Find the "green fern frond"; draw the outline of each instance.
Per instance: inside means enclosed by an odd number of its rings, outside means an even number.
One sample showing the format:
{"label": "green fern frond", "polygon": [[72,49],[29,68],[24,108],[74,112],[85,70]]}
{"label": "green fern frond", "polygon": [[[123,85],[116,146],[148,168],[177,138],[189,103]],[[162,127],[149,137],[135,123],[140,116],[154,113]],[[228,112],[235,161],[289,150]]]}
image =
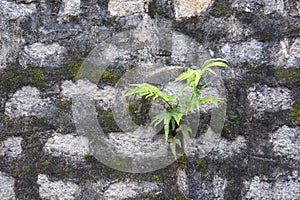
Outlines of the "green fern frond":
{"label": "green fern frond", "polygon": [[152,97],[154,99],[158,98],[159,97],[163,99],[164,101],[169,102],[172,100],[175,101],[178,99],[175,96],[169,95],[166,94],[157,88],[157,87],[147,83],[143,83],[141,84],[130,84],[131,86],[135,86],[135,88],[129,91],[125,94],[125,97],[128,96],[135,94],[140,93],[141,96],[146,96],[144,97],[148,98]]}

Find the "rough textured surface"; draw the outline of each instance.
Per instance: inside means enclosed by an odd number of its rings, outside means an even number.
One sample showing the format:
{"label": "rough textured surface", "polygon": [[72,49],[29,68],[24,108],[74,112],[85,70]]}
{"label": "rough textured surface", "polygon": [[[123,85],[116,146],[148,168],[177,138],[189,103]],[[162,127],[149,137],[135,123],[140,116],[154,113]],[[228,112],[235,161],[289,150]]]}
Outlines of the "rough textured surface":
{"label": "rough textured surface", "polygon": [[150,193],[159,191],[160,187],[159,188],[159,183],[143,182],[127,182],[129,183],[123,182],[118,182],[120,183],[115,183],[109,186],[109,187],[104,193],[104,199],[110,200],[111,199],[125,199],[139,197],[139,196],[146,195]]}
{"label": "rough textured surface", "polygon": [[20,57],[20,62],[24,67],[31,66],[35,66],[44,67],[46,66],[59,67],[62,63],[59,58],[61,57],[64,51],[64,47],[60,46],[58,43],[48,44],[38,43],[34,43],[34,44],[26,46],[25,46],[24,50],[24,54]]}
{"label": "rough textured surface", "polygon": [[260,112],[265,111],[274,112],[291,108],[292,102],[290,91],[286,88],[271,88],[265,85],[261,86],[262,85],[256,85],[253,87],[249,88],[248,99],[250,103],[250,106]]}
{"label": "rough textured surface", "polygon": [[194,199],[201,199],[205,198],[212,199],[224,199],[224,192],[226,185],[226,181],[217,175],[215,176],[214,176],[211,182],[201,184],[197,181],[193,179],[188,180],[190,183],[190,187],[188,192],[188,196]]}
{"label": "rough textured surface", "polygon": [[71,199],[69,200],[75,199],[79,196],[80,190],[79,186],[77,184],[67,181],[64,182],[60,180],[61,181],[50,181],[47,175],[41,174],[40,175],[39,173],[37,182],[39,186],[39,193],[42,199],[57,199],[61,200],[66,199]]}
{"label": "rough textured surface", "polygon": [[61,23],[70,19],[70,18],[74,18],[79,15],[81,11],[80,8],[80,0],[63,0],[63,5],[65,6],[61,7],[61,8],[58,14],[58,21]]}
{"label": "rough textured surface", "polygon": [[0,0],[0,5],[2,12],[1,14],[7,19],[14,19],[30,15],[36,12],[36,5],[34,4],[16,4],[15,2],[5,1],[7,0],[2,0],[1,2]]}
{"label": "rough textured surface", "polygon": [[21,156],[22,150],[21,143],[23,139],[21,138],[23,137],[10,137],[0,143],[0,156],[5,156],[13,158],[17,158]]}
{"label": "rough textured surface", "polygon": [[247,12],[251,12],[260,11],[265,13],[263,14],[269,14],[273,12],[279,12],[277,13],[285,14],[285,5],[283,0],[261,0],[263,1],[255,0],[246,1],[240,0],[236,0],[233,4],[234,7],[238,7],[237,8]]}
{"label": "rough textured surface", "polygon": [[145,0],[109,0],[108,7],[108,9],[111,15],[118,16],[126,16],[138,13],[141,13],[146,11],[146,9],[145,9],[147,4]]}
{"label": "rough textured surface", "polygon": [[263,43],[260,42],[256,40],[252,39],[252,40],[238,44],[231,44],[227,43],[223,45],[221,49],[221,53],[223,54],[226,59],[235,64],[248,62],[249,63],[256,64],[260,63],[263,58],[264,54],[263,53]]}
{"label": "rough textured surface", "polygon": [[1,185],[0,190],[0,199],[3,200],[14,200],[15,198],[15,194],[14,190],[15,180],[13,177],[9,176],[5,173],[0,171],[0,181]]}
{"label": "rough textured surface", "polygon": [[19,90],[6,102],[5,109],[5,114],[10,117],[15,118],[13,117],[32,116],[46,116],[50,114],[51,114],[51,109],[53,109],[53,104],[50,99],[51,98],[41,98],[40,92],[37,88],[29,86],[26,86]]}
{"label": "rough textured surface", "polygon": [[98,105],[106,109],[111,108],[115,99],[117,91],[116,89],[110,86],[106,86],[102,89],[98,88],[97,85],[87,80],[78,80],[75,84],[71,81],[64,81],[61,86],[62,90],[61,94],[62,94],[63,98],[65,98],[69,100],[73,97],[82,95],[90,97],[91,99],[96,101]]}
{"label": "rough textured surface", "polygon": [[273,133],[271,135],[270,141],[273,146],[273,151],[278,155],[289,158],[297,160],[300,160],[300,154],[299,156],[300,148],[300,127],[292,128],[291,128],[287,126],[283,126],[277,130]]}
{"label": "rough textured surface", "polygon": [[67,134],[69,135],[62,135],[58,133],[57,133],[52,136],[54,137],[49,138],[46,144],[45,145],[44,151],[49,154],[56,156],[63,156],[70,157],[73,159],[83,160],[84,155],[89,154],[88,139],[82,136],[78,136]]}
{"label": "rough textured surface", "polygon": [[248,191],[244,199],[282,199],[286,200],[291,199],[299,199],[300,197],[300,189],[298,171],[293,171],[291,175],[286,176],[288,177],[283,177],[277,178],[279,179],[274,182],[270,182],[270,180],[256,176],[251,180],[250,186]]}
{"label": "rough textured surface", "polygon": [[211,2],[211,0],[175,0],[175,16],[177,19],[189,17],[196,15],[198,15],[203,11],[205,11],[210,4]]}
{"label": "rough textured surface", "polygon": [[280,41],[280,46],[281,46],[280,50],[276,55],[275,53],[274,62],[275,60],[274,65],[279,67],[284,66],[288,68],[300,68],[299,63],[299,59],[300,59],[299,55],[300,51],[300,39],[298,38],[297,37],[294,41],[290,41],[288,38],[284,38],[284,39]]}
{"label": "rough textured surface", "polygon": [[[0,193],[0,199],[105,199],[137,198],[145,199],[299,199],[299,137],[300,109],[299,105],[300,89],[300,2],[295,0],[210,0],[87,0],[0,0]],[[146,82],[153,83],[166,91],[176,91],[181,84],[166,83],[188,67],[198,68],[207,59],[213,57],[226,57],[229,67],[220,69],[220,78],[207,76],[201,83],[212,82],[202,95],[209,94],[215,96],[222,94],[226,99],[222,107],[225,112],[218,112],[210,105],[203,105],[199,115],[193,114],[184,120],[192,125],[193,133],[189,142],[184,143],[185,154],[176,161],[164,139],[162,124],[155,133],[147,129],[154,114],[165,109],[160,101],[147,100],[137,97],[123,98],[123,94],[129,89],[128,83]],[[76,104],[80,118],[87,119],[84,131],[93,130],[95,124],[99,124],[103,130],[102,144],[91,150],[96,140],[82,136],[74,118],[74,96],[87,96],[92,103],[90,111],[86,102]],[[145,156],[162,156],[156,171],[144,173],[127,173],[131,169],[153,166],[155,162],[133,163],[134,158],[144,161]],[[115,157],[112,169],[97,158],[95,153],[102,148],[103,155],[109,158]],[[80,70],[82,66],[90,66],[93,70]],[[89,75],[89,79],[78,79],[83,74]],[[118,119],[117,112],[125,114]],[[113,146],[108,153],[107,145]],[[122,160],[128,165],[122,167]],[[100,80],[95,79],[102,73]],[[216,120],[213,114],[219,115]],[[127,79],[123,85],[125,74]]]}
{"label": "rough textured surface", "polygon": [[220,141],[216,147],[212,150],[212,153],[216,155],[218,159],[225,159],[229,157],[237,155],[247,148],[247,146],[245,138],[241,136],[238,136],[234,141],[230,141],[222,139]]}

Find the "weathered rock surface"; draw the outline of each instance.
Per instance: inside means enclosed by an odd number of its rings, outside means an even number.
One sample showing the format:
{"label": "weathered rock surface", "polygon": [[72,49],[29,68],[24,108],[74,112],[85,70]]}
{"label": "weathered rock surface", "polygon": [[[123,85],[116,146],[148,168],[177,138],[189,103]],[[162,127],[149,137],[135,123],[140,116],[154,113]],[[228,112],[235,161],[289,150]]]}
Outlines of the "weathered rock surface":
{"label": "weathered rock surface", "polygon": [[286,158],[292,158],[290,159],[300,160],[300,154],[299,156],[300,148],[300,129],[299,127],[293,128],[291,128],[286,125],[278,129],[273,133],[270,136],[270,141],[273,146],[273,150],[277,156],[278,155],[279,155]]}
{"label": "weathered rock surface", "polygon": [[174,11],[175,9],[175,16],[177,19],[189,17],[196,15],[200,15],[201,12],[205,11],[212,1],[210,0],[175,0]]}
{"label": "weathered rock surface", "polygon": [[242,199],[282,199],[286,200],[291,199],[298,199],[300,196],[300,192],[299,194],[300,189],[298,172],[297,171],[293,171],[291,175],[285,176],[281,176],[276,180],[275,181],[269,180],[263,177],[260,177],[256,176],[251,180],[248,192],[247,192],[245,197]]}
{"label": "weathered rock surface", "polygon": [[24,47],[24,54],[20,56],[20,61],[19,61],[24,67],[31,66],[46,67],[44,66],[53,67],[60,67],[62,64],[61,58],[65,50],[65,48],[57,43],[48,44],[44,44],[39,42]]}
{"label": "weathered rock surface", "polygon": [[61,86],[62,90],[61,94],[62,94],[63,98],[70,100],[73,98],[80,96],[88,97],[89,98],[96,101],[98,106],[100,106],[106,109],[111,108],[115,99],[117,91],[116,89],[110,86],[106,86],[102,89],[99,89],[96,84],[89,82],[91,81],[85,80],[78,80],[75,84],[71,81],[64,81]]}
{"label": "weathered rock surface", "polygon": [[14,187],[15,183],[15,179],[12,177],[3,172],[0,171],[0,199],[3,200],[12,200],[16,199],[15,196]]}
{"label": "weathered rock surface", "polygon": [[148,0],[134,0],[136,1],[130,0],[109,0],[108,7],[108,9],[111,15],[118,16],[127,16],[132,15],[138,13],[142,13],[146,11],[146,7]]}
{"label": "weathered rock surface", "polygon": [[108,189],[104,192],[104,199],[125,199],[138,197],[144,195],[146,195],[153,192],[158,192],[160,189],[160,184],[158,183],[144,182],[127,182],[129,183],[123,182],[118,182],[120,183],[115,183],[110,185]]}
{"label": "weathered rock surface", "polygon": [[49,180],[48,176],[43,174],[39,174],[38,176],[37,183],[39,186],[39,193],[41,198],[46,199],[62,199],[68,199],[72,200],[73,199],[77,199],[80,193],[80,189],[78,185],[72,182],[68,181],[61,181],[63,180],[57,181],[53,181]]}
{"label": "weathered rock surface", "polygon": [[274,61],[275,59],[274,65],[279,67],[290,68],[300,68],[299,64],[300,56],[300,38],[296,38],[294,41],[290,41],[288,38],[284,38],[284,39],[280,41],[280,47],[281,47],[279,52],[275,54],[275,56]]}
{"label": "weathered rock surface", "polygon": [[220,140],[220,141],[212,151],[213,155],[215,154],[215,156],[219,159],[225,159],[229,157],[235,156],[239,156],[237,155],[247,148],[246,140],[244,137],[240,136],[238,136],[234,141],[230,141],[223,139]]}
{"label": "weathered rock surface", "polygon": [[53,137],[49,138],[46,144],[45,143],[44,151],[48,154],[55,156],[62,156],[70,158],[74,160],[83,160],[85,155],[89,153],[88,139],[82,136],[78,136],[69,134],[67,135],[63,135],[59,133],[54,133]]}
{"label": "weathered rock surface", "polygon": [[15,93],[6,103],[5,108],[5,114],[10,117],[15,118],[13,117],[35,116],[47,116],[51,115],[51,112],[53,115],[53,104],[50,98],[42,98],[39,90],[35,87],[28,86],[24,86],[24,87],[16,92]]}
{"label": "weathered rock surface", "polygon": [[261,1],[257,0],[244,1],[240,0],[236,0],[233,4],[233,7],[235,7],[241,10],[248,12],[258,12],[256,11],[262,12],[265,14],[270,14],[273,12],[277,12],[283,14],[283,15],[286,14],[284,1],[282,0],[274,0],[276,1],[269,0],[265,0]]}
{"label": "weathered rock surface", "polygon": [[252,107],[259,112],[263,112],[266,111],[271,112],[275,112],[281,110],[285,110],[291,108],[292,102],[291,96],[291,92],[289,89],[285,88],[272,88],[265,85],[261,86],[262,85],[256,85],[250,88],[249,89],[248,95],[247,97],[249,101],[251,107]]}
{"label": "weathered rock surface", "polygon": [[[299,134],[300,58],[300,2],[293,0],[235,0],[231,1],[219,0],[90,0],[0,0],[0,199],[130,199],[134,198],[161,199],[299,199]],[[185,121],[193,130],[190,140],[184,144],[185,155],[176,160],[165,142],[162,123],[157,131],[150,130],[150,122],[154,115],[166,110],[160,101],[144,101],[135,97],[123,98],[124,94],[130,87],[128,83],[152,82],[169,93],[178,91],[182,84],[172,84],[173,76],[189,67],[198,68],[207,59],[213,57],[225,57],[230,67],[220,69],[220,76],[212,79],[207,73],[201,83],[212,82],[201,94],[227,98],[218,110],[211,104],[202,105],[200,113],[191,114]],[[82,72],[91,76],[90,81],[78,79],[77,70],[85,61],[99,71],[92,73],[88,70]],[[105,78],[96,83],[94,79],[101,72],[98,67],[107,67]],[[92,105],[74,101],[79,95],[90,98]],[[81,128],[76,124],[81,118],[86,120]],[[98,130],[94,138],[85,132]],[[129,75],[123,86],[120,82],[125,74]],[[101,124],[104,133],[95,128],[94,124]],[[139,101],[135,105],[131,100]],[[154,158],[146,160],[147,156]]]}
{"label": "weathered rock surface", "polygon": [[236,65],[243,65],[243,63],[247,63],[256,64],[260,63],[262,60],[264,55],[263,52],[263,43],[258,41],[254,39],[252,39],[252,40],[238,44],[233,44],[227,43],[222,46],[221,51],[222,55],[229,61],[235,64]]}
{"label": "weathered rock surface", "polygon": [[13,158],[19,158],[22,152],[22,148],[21,143],[23,139],[22,137],[10,137],[0,143],[0,156],[5,156]]}

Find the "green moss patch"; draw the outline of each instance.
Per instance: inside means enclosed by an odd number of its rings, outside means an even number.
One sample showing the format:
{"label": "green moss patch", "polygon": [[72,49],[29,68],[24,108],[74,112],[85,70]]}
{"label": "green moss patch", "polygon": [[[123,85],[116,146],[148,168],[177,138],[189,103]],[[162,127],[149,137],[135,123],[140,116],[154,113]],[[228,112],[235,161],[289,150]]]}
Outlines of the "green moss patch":
{"label": "green moss patch", "polygon": [[155,18],[156,15],[161,15],[163,14],[163,10],[158,7],[157,8],[157,4],[156,0],[152,0],[154,1],[149,2],[148,7],[148,14],[151,18]]}
{"label": "green moss patch", "polygon": [[227,3],[225,3],[220,0],[215,0],[215,1],[212,7],[211,14],[213,16],[218,18],[227,16],[228,14],[229,4]]}
{"label": "green moss patch", "polygon": [[299,77],[298,71],[295,69],[284,69],[280,70],[276,72],[275,71],[275,76],[280,80],[288,81],[288,82],[292,83],[296,82],[298,77]]}
{"label": "green moss patch", "polygon": [[197,170],[200,172],[205,173],[207,170],[207,164],[205,159],[203,158],[202,158],[198,160],[197,163]]}
{"label": "green moss patch", "polygon": [[297,99],[293,105],[293,110],[290,114],[290,116],[296,123],[296,124],[300,125],[300,99]]}

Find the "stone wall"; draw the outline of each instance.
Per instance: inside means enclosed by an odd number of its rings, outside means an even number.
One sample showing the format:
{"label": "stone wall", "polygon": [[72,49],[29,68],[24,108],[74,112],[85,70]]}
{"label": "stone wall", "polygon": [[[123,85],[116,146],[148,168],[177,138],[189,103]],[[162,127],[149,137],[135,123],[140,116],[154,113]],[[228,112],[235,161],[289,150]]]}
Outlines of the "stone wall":
{"label": "stone wall", "polygon": [[[0,166],[0,199],[197,199],[300,199],[299,157],[300,147],[300,1],[293,0],[134,0],[0,0]],[[91,138],[79,133],[73,118],[72,98],[77,95],[85,95],[94,101],[97,119],[110,142],[118,146],[113,151],[125,153],[133,149],[137,157],[141,151],[153,156],[167,151],[167,145],[157,138],[156,142],[145,139],[145,147],[123,133],[124,129],[117,126],[112,109],[115,100],[120,98],[117,86],[125,73],[145,63],[173,66],[198,66],[205,58],[222,57],[228,60],[229,68],[219,70],[226,93],[226,113],[220,139],[203,157],[198,146],[202,141],[196,137],[186,149],[186,154],[167,167],[146,173],[129,173],[133,166],[120,171],[106,166],[90,152]],[[101,71],[101,81],[80,79],[81,67],[88,57],[100,46],[99,60],[108,66]],[[130,116],[138,121],[148,121],[142,104],[129,107]],[[131,135],[145,133],[138,130],[125,132]],[[201,119],[205,122],[210,116],[205,111]],[[136,41],[131,41],[131,33],[136,34]],[[111,41],[115,35],[126,35]],[[207,128],[203,122],[198,131]],[[107,58],[114,59],[113,63],[107,63]],[[161,35],[161,28],[168,31]],[[82,111],[81,116],[90,116]],[[107,48],[101,48],[106,41]]]}

